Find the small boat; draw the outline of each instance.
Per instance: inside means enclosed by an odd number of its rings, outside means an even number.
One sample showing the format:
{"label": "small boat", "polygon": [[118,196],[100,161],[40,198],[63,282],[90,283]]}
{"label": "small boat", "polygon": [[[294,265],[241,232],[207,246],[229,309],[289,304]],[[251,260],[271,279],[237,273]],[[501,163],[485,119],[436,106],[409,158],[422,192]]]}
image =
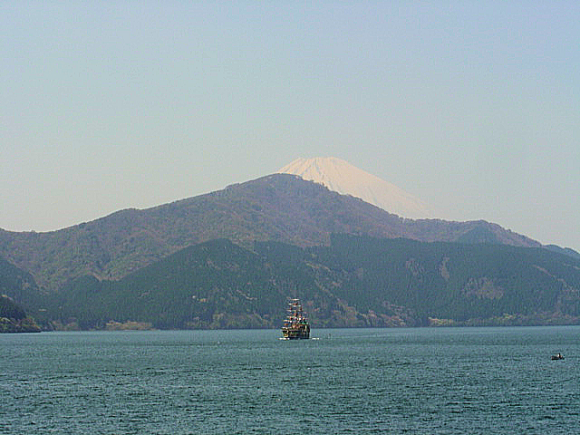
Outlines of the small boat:
{"label": "small boat", "polygon": [[290,299],[289,304],[288,313],[283,325],[282,330],[283,339],[310,339],[310,326],[307,318],[303,313],[302,305],[298,299]]}
{"label": "small boat", "polygon": [[551,360],[563,360],[564,358],[564,356],[560,353],[556,354],[558,355],[553,355],[551,356]]}

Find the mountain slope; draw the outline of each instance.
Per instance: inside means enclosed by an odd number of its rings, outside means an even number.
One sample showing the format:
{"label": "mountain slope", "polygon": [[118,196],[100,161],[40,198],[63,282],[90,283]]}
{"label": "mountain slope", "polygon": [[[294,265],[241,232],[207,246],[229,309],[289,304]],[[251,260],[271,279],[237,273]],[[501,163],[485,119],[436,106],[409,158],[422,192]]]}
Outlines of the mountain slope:
{"label": "mountain slope", "polygon": [[318,157],[309,159],[299,158],[280,169],[278,173],[287,173],[297,175],[304,179],[323,184],[331,190],[343,194],[352,195],[398,216],[415,219],[429,218],[433,215],[422,201],[394,185],[360,169],[343,160],[333,157]]}
{"label": "mountain slope", "polygon": [[[287,295],[301,295],[308,290],[311,296],[318,292],[312,278],[308,276],[303,267],[293,268],[284,272],[284,267],[277,263],[268,262],[266,258],[223,239],[198,244],[185,249],[129,275],[117,282],[100,282],[90,277],[82,278],[66,287],[58,296],[58,319],[65,324],[73,318],[81,328],[101,327],[112,320],[121,323],[129,321],[146,322],[157,328],[221,328],[244,327],[271,327],[278,323],[286,308]],[[300,294],[296,287],[301,283]]]}
{"label": "mountain slope", "polygon": [[491,242],[519,246],[541,246],[537,242],[487,222],[447,222],[439,220],[412,220],[400,218],[359,199],[332,192],[323,186],[289,174],[275,174],[244,183],[230,186],[223,190],[144,210],[124,210],[94,221],[57,231],[45,233],[19,233],[0,230],[0,254],[18,267],[30,273],[41,287],[56,291],[68,281],[84,275],[92,275],[100,279],[119,279],[126,275],[190,245],[218,238],[225,238],[246,247],[252,247],[254,241],[280,241],[302,246],[329,244],[331,233],[345,233],[389,238],[404,237],[425,241],[457,241],[464,237],[466,243]]}
{"label": "mountain slope", "polygon": [[63,289],[55,300],[49,314],[63,324],[74,322],[82,328],[104,327],[111,322],[143,322],[158,328],[243,328],[280,326],[288,297],[300,297],[314,327],[387,326],[420,326],[450,324],[487,325],[578,323],[580,319],[580,261],[542,249],[519,248],[502,245],[469,245],[457,243],[426,243],[403,239],[383,239],[335,234],[329,246],[303,248],[275,242],[258,242],[251,252],[226,240],[215,240],[187,248],[115,282],[101,282],[91,277],[83,278]]}
{"label": "mountain slope", "polygon": [[27,316],[23,308],[14,302],[12,299],[5,295],[0,294],[0,333],[15,333],[19,332],[23,333],[36,332],[40,332],[40,329],[33,319]]}
{"label": "mountain slope", "polygon": [[26,306],[28,308],[35,307],[42,295],[33,277],[27,272],[17,267],[0,257],[0,293],[8,296],[18,304]]}

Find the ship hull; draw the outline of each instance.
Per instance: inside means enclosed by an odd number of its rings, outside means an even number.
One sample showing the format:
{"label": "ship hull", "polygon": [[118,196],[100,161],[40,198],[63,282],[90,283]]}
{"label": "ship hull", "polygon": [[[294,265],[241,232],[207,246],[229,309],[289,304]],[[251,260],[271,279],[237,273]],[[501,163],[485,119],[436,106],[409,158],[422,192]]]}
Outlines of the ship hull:
{"label": "ship hull", "polygon": [[283,329],[282,332],[284,338],[289,339],[309,339],[310,333],[309,329]]}

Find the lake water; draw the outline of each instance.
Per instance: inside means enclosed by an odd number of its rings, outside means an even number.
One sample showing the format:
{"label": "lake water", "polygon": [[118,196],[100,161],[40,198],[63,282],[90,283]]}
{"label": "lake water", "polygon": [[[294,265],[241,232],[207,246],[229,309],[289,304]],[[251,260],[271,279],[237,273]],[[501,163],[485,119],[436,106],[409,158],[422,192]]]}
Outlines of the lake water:
{"label": "lake water", "polygon": [[[580,434],[580,327],[525,327],[519,328],[375,329],[312,330],[317,340],[281,341],[277,330],[211,331],[82,332],[0,335],[0,434],[368,434],[372,433],[451,434]],[[550,355],[561,351],[567,359],[551,362]]]}

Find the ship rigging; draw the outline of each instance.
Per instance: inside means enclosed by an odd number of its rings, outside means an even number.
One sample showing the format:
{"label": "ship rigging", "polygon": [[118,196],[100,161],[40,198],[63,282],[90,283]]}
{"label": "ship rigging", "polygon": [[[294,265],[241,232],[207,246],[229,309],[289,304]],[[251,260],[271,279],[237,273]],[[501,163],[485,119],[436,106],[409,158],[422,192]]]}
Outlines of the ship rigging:
{"label": "ship rigging", "polygon": [[299,299],[290,299],[287,313],[288,313],[282,328],[282,334],[284,339],[310,339],[310,326],[307,318],[303,312],[302,306]]}

